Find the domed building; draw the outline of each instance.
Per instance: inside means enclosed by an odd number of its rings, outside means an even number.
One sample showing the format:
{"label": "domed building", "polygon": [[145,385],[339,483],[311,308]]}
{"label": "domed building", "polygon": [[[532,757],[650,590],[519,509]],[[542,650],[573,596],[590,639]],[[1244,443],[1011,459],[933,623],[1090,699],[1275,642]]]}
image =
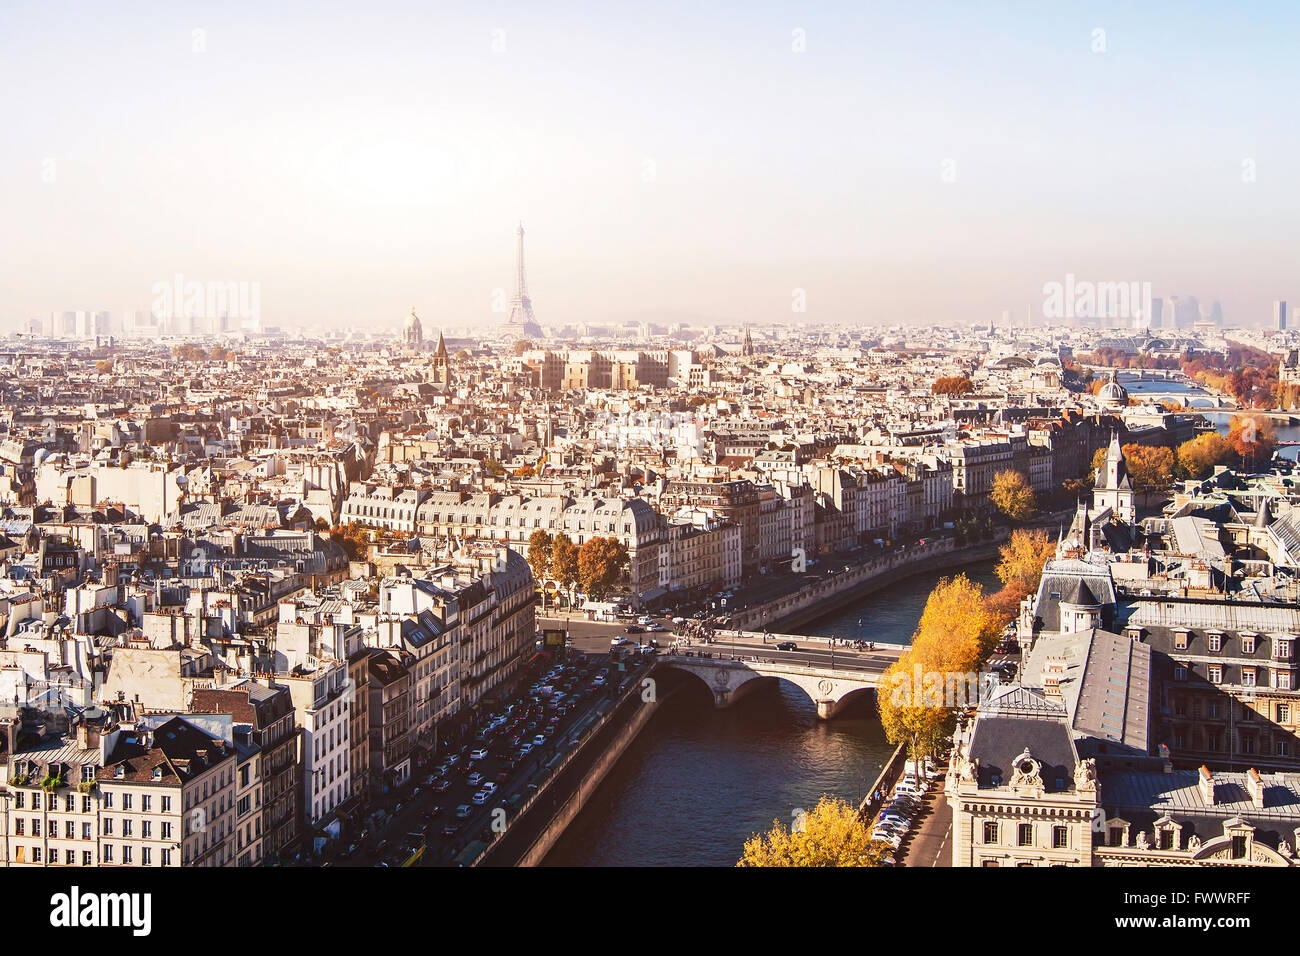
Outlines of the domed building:
{"label": "domed building", "polygon": [[422,325],[413,306],[410,313],[404,322],[401,335],[404,349],[409,352],[417,352],[422,349],[423,337]]}
{"label": "domed building", "polygon": [[1112,369],[1111,380],[1098,391],[1098,399],[1103,406],[1109,408],[1125,408],[1128,404],[1129,394],[1126,388],[1118,382],[1118,369]]}

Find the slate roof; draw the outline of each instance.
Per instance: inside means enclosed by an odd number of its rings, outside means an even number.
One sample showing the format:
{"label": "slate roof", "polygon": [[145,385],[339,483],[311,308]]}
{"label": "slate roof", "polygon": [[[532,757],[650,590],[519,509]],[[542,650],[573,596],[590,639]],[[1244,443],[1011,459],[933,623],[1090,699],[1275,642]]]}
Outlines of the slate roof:
{"label": "slate roof", "polygon": [[1041,764],[1041,775],[1047,792],[1062,792],[1072,789],[1077,757],[1068,728],[1061,720],[1041,718],[981,717],[976,722],[970,744],[969,756],[979,761],[978,782],[982,788],[1007,785],[1010,780],[1015,759],[1028,749],[1033,758]]}

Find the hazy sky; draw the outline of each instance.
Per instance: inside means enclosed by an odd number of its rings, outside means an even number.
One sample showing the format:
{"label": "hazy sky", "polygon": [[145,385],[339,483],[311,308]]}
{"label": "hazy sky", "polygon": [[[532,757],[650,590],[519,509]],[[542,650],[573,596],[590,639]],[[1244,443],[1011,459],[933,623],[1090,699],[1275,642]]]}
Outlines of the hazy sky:
{"label": "hazy sky", "polygon": [[[514,225],[526,226],[530,292],[542,323],[660,317],[728,321],[973,321],[1041,306],[1043,282],[1078,278],[1152,281],[1156,296],[1182,292],[1222,301],[1228,322],[1264,321],[1275,297],[1300,302],[1300,4],[1280,3],[1116,2],[615,3],[277,2],[70,3],[0,3],[0,323],[63,309],[147,308],[159,280],[259,281],[264,322],[396,326],[413,304],[427,327],[494,322],[492,291],[512,286]],[[793,289],[806,290],[807,312],[791,313]]]}

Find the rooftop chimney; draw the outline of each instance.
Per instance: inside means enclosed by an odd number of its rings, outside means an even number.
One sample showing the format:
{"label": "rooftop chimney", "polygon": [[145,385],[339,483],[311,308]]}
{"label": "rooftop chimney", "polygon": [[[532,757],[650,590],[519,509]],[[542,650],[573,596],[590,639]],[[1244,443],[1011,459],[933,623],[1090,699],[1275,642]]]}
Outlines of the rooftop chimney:
{"label": "rooftop chimney", "polygon": [[1065,662],[1063,658],[1048,657],[1045,662],[1042,675],[1043,691],[1046,696],[1059,697],[1061,693],[1060,683],[1065,673]]}
{"label": "rooftop chimney", "polygon": [[1246,788],[1251,798],[1252,803],[1255,809],[1263,809],[1265,805],[1265,786],[1257,769],[1251,768],[1246,775]]}
{"label": "rooftop chimney", "polygon": [[1215,785],[1212,774],[1206,766],[1202,765],[1199,770],[1199,775],[1198,786],[1200,790],[1203,801],[1208,805],[1215,805]]}

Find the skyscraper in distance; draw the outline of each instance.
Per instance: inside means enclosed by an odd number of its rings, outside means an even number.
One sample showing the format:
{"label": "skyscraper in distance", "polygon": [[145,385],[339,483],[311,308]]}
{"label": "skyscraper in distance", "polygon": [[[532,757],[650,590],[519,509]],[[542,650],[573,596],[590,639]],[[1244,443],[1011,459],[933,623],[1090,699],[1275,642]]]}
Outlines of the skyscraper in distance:
{"label": "skyscraper in distance", "polygon": [[1285,300],[1278,300],[1273,303],[1273,322],[1274,328],[1280,331],[1287,329],[1287,304]]}

